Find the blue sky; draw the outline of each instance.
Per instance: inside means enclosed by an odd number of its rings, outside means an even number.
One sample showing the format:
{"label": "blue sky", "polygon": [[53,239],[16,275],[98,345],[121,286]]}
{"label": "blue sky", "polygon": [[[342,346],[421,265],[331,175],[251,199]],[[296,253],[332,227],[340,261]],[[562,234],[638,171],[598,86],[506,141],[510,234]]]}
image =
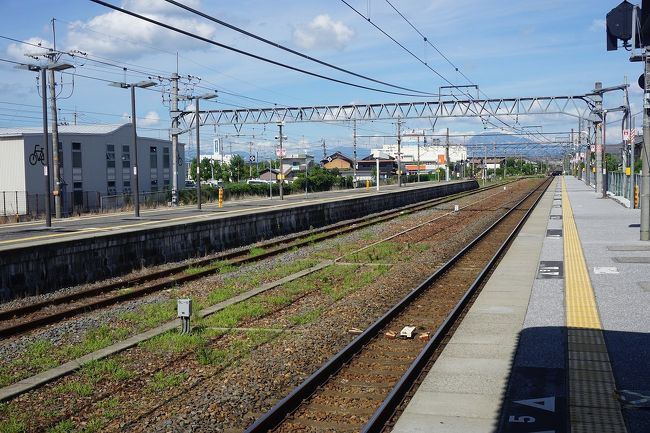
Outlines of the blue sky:
{"label": "blue sky", "polygon": [[[416,99],[353,88],[296,73],[221,49],[121,15],[87,0],[0,0],[3,23],[0,36],[51,47],[53,43],[51,20],[56,19],[56,49],[76,54],[62,59],[76,64],[76,76],[63,75],[59,107],[65,121],[83,123],[118,123],[127,121],[130,105],[128,92],[107,85],[107,81],[140,81],[148,77],[167,76],[178,69],[180,75],[198,77],[182,86],[181,92],[199,94],[215,89],[221,94],[216,102],[202,102],[201,108],[263,107],[408,101]],[[642,63],[629,63],[627,51],[606,52],[604,15],[619,2],[599,0],[543,0],[535,2],[508,0],[391,0],[392,4],[489,98],[588,94],[598,80],[606,87],[621,84],[628,76],[633,113],[639,112],[642,96],[636,82],[642,70]],[[409,88],[436,93],[446,82],[395,44],[340,0],[284,1],[240,0],[236,2],[199,0],[183,0],[182,2],[229,23],[309,55],[363,75]],[[260,43],[159,0],[112,0],[113,4],[148,15],[219,42],[301,68],[340,79],[374,87],[375,84],[342,74]],[[351,5],[414,53],[449,82],[460,85],[468,83],[383,0],[347,0]],[[0,62],[0,127],[40,126],[40,99],[36,85],[36,74],[15,69],[11,63]],[[352,128],[349,123],[330,124],[289,124],[285,129],[290,150],[321,155],[320,139],[325,139],[329,150],[351,142]],[[137,105],[140,133],[167,139],[169,124],[167,80],[155,89],[138,91]],[[225,136],[226,145],[236,150],[248,150],[250,140],[263,155],[272,152],[276,125],[245,127],[238,138],[232,128],[207,125],[202,128],[203,153],[207,153],[215,136]],[[394,121],[359,123],[361,149],[394,141]],[[577,129],[577,119],[560,116],[534,116],[519,120],[519,125],[541,125],[546,133]],[[37,62],[24,54],[39,54],[40,48],[0,38],[0,58],[9,61]],[[449,126],[451,133],[483,133],[484,127],[479,119],[440,119],[436,124],[436,133]],[[429,120],[407,120],[404,129],[432,127]],[[622,104],[621,91],[606,96],[605,107]],[[612,141],[620,140],[620,126],[611,124],[607,138]],[[514,118],[503,118],[508,123],[514,125]]]}

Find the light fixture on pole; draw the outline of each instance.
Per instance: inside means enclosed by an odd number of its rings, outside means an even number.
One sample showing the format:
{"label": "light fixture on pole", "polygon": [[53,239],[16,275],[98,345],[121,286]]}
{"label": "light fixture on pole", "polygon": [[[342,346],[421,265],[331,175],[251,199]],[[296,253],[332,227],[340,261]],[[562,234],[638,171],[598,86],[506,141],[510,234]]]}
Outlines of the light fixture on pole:
{"label": "light fixture on pole", "polygon": [[136,83],[114,82],[108,85],[125,89],[130,89],[131,93],[131,103],[132,143],[132,150],[133,156],[132,173],[134,197],[134,215],[138,218],[140,217],[139,194],[138,163],[136,119],[135,91],[135,87],[146,88],[154,86],[158,83],[148,80],[147,80]]}
{"label": "light fixture on pole", "polygon": [[279,135],[274,138],[279,141],[279,147],[277,151],[277,155],[279,158],[279,168],[280,174],[279,172],[280,180],[279,189],[280,199],[283,200],[283,184],[284,180],[283,159],[284,153],[283,144],[283,140],[287,140],[287,137],[283,135],[283,130],[284,122],[280,122],[276,125],[279,127]]}
{"label": "light fixture on pole", "polygon": [[197,209],[201,211],[201,187],[200,164],[200,120],[199,101],[202,99],[212,99],[218,96],[216,93],[208,93],[203,95],[191,96],[180,96],[178,100],[191,100],[195,101],[195,116],[194,118],[196,130],[196,169],[197,178],[196,182],[197,202]]}
{"label": "light fixture on pole", "polygon": [[[74,67],[73,65],[65,63],[49,63],[45,65],[24,64],[18,65],[15,68],[36,72],[40,72],[41,87],[43,126],[44,154],[44,165],[43,169],[45,186],[45,213],[46,227],[51,227],[51,207],[50,202],[51,196],[49,166],[49,135],[47,123],[47,83],[46,70],[61,71]],[[57,188],[61,181],[57,180]]]}

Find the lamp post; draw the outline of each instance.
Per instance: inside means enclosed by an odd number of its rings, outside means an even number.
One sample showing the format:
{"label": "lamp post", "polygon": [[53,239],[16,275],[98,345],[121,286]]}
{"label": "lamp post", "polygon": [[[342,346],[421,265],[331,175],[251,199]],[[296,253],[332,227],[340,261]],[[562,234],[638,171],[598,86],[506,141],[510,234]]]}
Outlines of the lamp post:
{"label": "lamp post", "polygon": [[[74,67],[73,65],[65,63],[49,63],[44,66],[29,64],[23,64],[15,66],[19,69],[23,69],[40,73],[42,105],[44,152],[44,165],[43,170],[45,186],[45,211],[46,227],[51,227],[51,212],[50,197],[51,195],[49,169],[49,137],[47,121],[47,82],[46,71],[60,71]],[[55,191],[57,192],[55,200],[59,197],[60,191],[60,178],[58,166],[55,169],[57,176],[55,180]],[[58,165],[58,143],[56,143],[54,150],[54,162]],[[60,216],[58,212],[56,216]]]}
{"label": "lamp post", "polygon": [[139,190],[138,169],[138,155],[136,118],[135,87],[144,88],[155,86],[157,83],[153,81],[147,80],[135,83],[115,82],[108,84],[111,86],[126,89],[130,89],[131,97],[131,108],[132,138],[132,144],[131,142],[133,156],[132,173],[134,197],[134,216],[139,219],[140,215]]}
{"label": "lamp post", "polygon": [[283,140],[287,140],[287,137],[283,135],[283,130],[284,122],[280,122],[276,125],[279,127],[279,135],[274,138],[279,141],[279,145],[278,154],[279,160],[280,180],[279,189],[280,199],[283,200],[283,184],[284,180],[283,163]]}
{"label": "lamp post", "polygon": [[178,98],[181,100],[195,100],[195,115],[196,137],[196,161],[197,179],[196,183],[197,201],[197,209],[201,211],[201,191],[200,160],[200,122],[199,101],[202,99],[212,99],[217,97],[217,93],[207,93],[207,94],[195,96],[182,96]]}

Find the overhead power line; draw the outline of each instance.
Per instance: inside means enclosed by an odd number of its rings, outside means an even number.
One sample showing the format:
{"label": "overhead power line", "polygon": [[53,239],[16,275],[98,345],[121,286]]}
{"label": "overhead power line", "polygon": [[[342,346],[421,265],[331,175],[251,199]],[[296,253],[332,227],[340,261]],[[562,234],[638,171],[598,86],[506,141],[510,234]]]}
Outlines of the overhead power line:
{"label": "overhead power line", "polygon": [[179,28],[142,15],[106,2],[101,0],[90,0],[93,2],[153,24],[210,44],[274,65],[315,77],[345,85],[375,92],[404,96],[415,97],[432,96],[432,94],[427,95],[421,94],[411,94],[380,89],[349,82],[320,74],[296,67],[229,46]]}
{"label": "overhead power line", "polygon": [[370,81],[390,87],[406,91],[418,93],[429,96],[434,96],[429,92],[425,92],[396,85],[369,77],[332,64],[318,59],[287,47],[252,33],[202,12],[173,0],[165,0],[165,1],[192,13],[235,31],[274,47],[306,59],[339,71]]}

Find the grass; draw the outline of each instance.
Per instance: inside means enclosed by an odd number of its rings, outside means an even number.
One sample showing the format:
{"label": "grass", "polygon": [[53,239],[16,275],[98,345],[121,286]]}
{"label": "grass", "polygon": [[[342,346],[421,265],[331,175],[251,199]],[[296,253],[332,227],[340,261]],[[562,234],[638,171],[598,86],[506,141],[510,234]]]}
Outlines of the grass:
{"label": "grass", "polygon": [[10,404],[6,404],[0,403],[0,433],[21,433],[26,431],[25,423],[14,414],[13,406]]}
{"label": "grass", "polygon": [[97,383],[104,378],[108,377],[114,380],[120,381],[129,379],[133,377],[133,373],[127,370],[115,359],[105,359],[103,360],[98,360],[92,361],[81,368],[80,373],[85,379],[91,383]]}
{"label": "grass", "polygon": [[266,249],[259,247],[254,247],[249,250],[249,256],[251,257],[255,257],[263,254],[267,252]]}
{"label": "grass", "polygon": [[288,319],[293,326],[304,325],[310,323],[317,319],[322,313],[322,308],[318,308],[301,314],[297,314],[289,317]]}
{"label": "grass", "polygon": [[288,293],[294,294],[298,294],[317,289],[328,295],[335,301],[341,299],[347,295],[361,288],[371,284],[380,276],[389,271],[389,266],[377,266],[360,272],[362,265],[357,266],[338,266],[335,268],[328,268],[311,274],[301,279],[287,283],[285,287]]}
{"label": "grass", "polygon": [[210,265],[198,266],[189,265],[186,269],[182,270],[184,274],[189,275],[194,275],[211,270],[215,269],[216,268]]}
{"label": "grass", "polygon": [[221,302],[230,298],[244,291],[242,288],[239,288],[231,283],[214,290],[210,292],[207,298],[207,302],[211,305]]}
{"label": "grass", "polygon": [[145,341],[139,344],[145,349],[155,353],[180,353],[195,350],[205,344],[208,337],[206,333],[198,332],[194,332],[190,334],[180,334],[175,331],[170,331]]}
{"label": "grass", "polygon": [[151,392],[158,392],[180,384],[187,378],[187,373],[180,373],[176,374],[172,373],[168,374],[162,371],[159,371],[154,374],[150,383],[148,384],[146,389]]}
{"label": "grass", "polygon": [[66,433],[74,431],[75,427],[73,421],[68,419],[69,420],[65,420],[61,421],[54,426],[48,429],[47,432],[50,433]]}
{"label": "grass", "polygon": [[77,358],[81,356],[95,351],[108,346],[127,337],[130,333],[128,329],[123,327],[114,328],[104,325],[89,331],[80,343],[66,345],[57,350],[61,355],[61,357],[66,359]]}
{"label": "grass", "polygon": [[224,350],[217,349],[213,349],[203,346],[198,349],[196,355],[197,362],[202,365],[221,365],[225,364],[228,358],[228,351]]}
{"label": "grass", "polygon": [[347,255],[346,259],[351,262],[370,263],[377,261],[385,260],[389,259],[398,254],[405,248],[404,244],[388,242],[382,242],[382,243],[374,245],[364,250]]}
{"label": "grass", "polygon": [[127,322],[132,325],[135,325],[137,329],[142,330],[152,328],[176,317],[176,311],[177,305],[176,300],[168,300],[167,302],[161,303],[147,304],[142,306],[134,311],[126,312],[119,315],[120,319]]}
{"label": "grass", "polygon": [[205,323],[209,326],[220,327],[234,327],[241,321],[259,318],[267,314],[271,310],[259,299],[251,299],[229,306],[206,319]]}
{"label": "grass", "polygon": [[88,397],[94,394],[95,389],[93,384],[83,380],[80,381],[71,381],[58,385],[53,388],[53,391],[55,394],[66,395],[74,394],[80,397]]}

